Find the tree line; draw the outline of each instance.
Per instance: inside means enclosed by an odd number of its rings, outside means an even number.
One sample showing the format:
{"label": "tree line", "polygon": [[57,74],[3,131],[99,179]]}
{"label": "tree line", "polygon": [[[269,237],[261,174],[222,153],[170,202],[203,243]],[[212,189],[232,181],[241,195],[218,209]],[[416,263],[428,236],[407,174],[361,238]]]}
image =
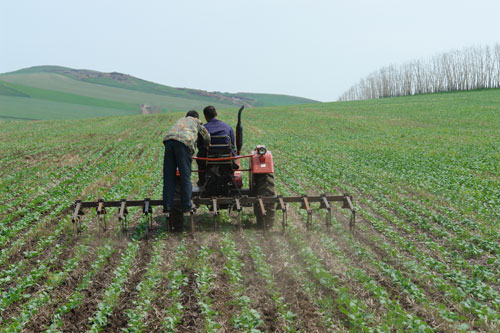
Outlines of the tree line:
{"label": "tree line", "polygon": [[339,101],[359,100],[432,93],[470,90],[500,87],[500,42],[492,47],[486,46],[466,48],[441,54],[425,60],[416,60],[400,66],[386,66],[362,79],[339,97]]}

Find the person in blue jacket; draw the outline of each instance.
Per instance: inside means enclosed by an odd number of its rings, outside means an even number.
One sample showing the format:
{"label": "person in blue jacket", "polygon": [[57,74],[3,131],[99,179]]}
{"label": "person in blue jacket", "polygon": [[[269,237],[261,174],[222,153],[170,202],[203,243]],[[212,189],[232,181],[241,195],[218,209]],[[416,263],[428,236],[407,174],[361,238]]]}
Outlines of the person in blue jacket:
{"label": "person in blue jacket", "polygon": [[[206,120],[204,126],[210,134],[211,137],[216,136],[228,136],[231,143],[232,149],[232,156],[236,156],[235,145],[235,137],[234,132],[231,126],[217,119],[217,112],[214,106],[211,105],[204,108],[203,113]],[[200,139],[198,142],[198,157],[207,157],[207,149],[202,143]],[[198,185],[202,187],[205,181],[203,172],[199,173],[199,178]],[[197,160],[199,170],[205,170],[206,162],[204,161]]]}

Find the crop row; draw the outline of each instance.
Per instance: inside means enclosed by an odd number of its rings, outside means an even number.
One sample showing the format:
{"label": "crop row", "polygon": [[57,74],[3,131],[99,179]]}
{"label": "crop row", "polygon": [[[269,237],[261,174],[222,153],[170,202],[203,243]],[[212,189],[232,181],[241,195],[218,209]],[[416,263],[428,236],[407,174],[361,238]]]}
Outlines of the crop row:
{"label": "crop row", "polygon": [[[53,273],[51,281],[45,288],[45,290],[39,292],[35,298],[31,299],[28,303],[24,305],[21,312],[13,321],[8,328],[9,331],[18,331],[23,329],[25,324],[38,312],[41,307],[50,304],[53,300],[51,294],[52,290],[63,284],[67,280],[71,273],[79,264],[82,254],[79,255],[68,260],[68,264],[59,272]],[[83,278],[77,289],[77,293],[73,294],[68,302],[57,310],[54,320],[54,324],[53,328],[57,327],[59,316],[73,308],[83,296],[81,293],[88,285],[90,280],[102,267],[113,252],[113,249],[107,244],[97,250],[98,254],[88,273]]]}
{"label": "crop row", "polygon": [[198,305],[205,323],[204,328],[206,332],[215,332],[221,328],[221,325],[217,322],[217,318],[221,315],[214,309],[213,300],[210,295],[210,294],[214,287],[214,280],[216,276],[210,264],[210,258],[213,252],[214,251],[203,245],[201,245],[197,255],[197,260],[195,264],[195,281],[196,287],[195,294],[198,300]]}
{"label": "crop row", "polygon": [[109,242],[97,250],[97,257],[88,271],[83,277],[73,293],[69,296],[67,301],[56,309],[52,318],[51,323],[47,330],[49,332],[57,332],[63,327],[63,317],[68,314],[72,310],[80,306],[86,294],[85,292],[92,283],[95,276],[102,268],[104,266],[108,259],[115,251],[109,243]]}
{"label": "crop row", "polygon": [[[377,205],[379,201],[369,200],[366,198],[366,193],[370,193],[371,188],[373,188],[376,184],[371,184],[371,187],[368,185],[362,187],[363,191],[359,196],[359,200],[365,203],[372,208],[376,206],[381,207]],[[460,254],[455,252],[452,256],[446,255],[446,252],[444,252],[446,258],[450,258],[458,264],[463,265],[467,265],[466,260],[460,258]],[[315,183],[325,184],[329,182],[323,179],[328,179],[328,176],[326,175],[322,177],[318,180],[314,175],[314,170],[310,169],[309,170],[313,175],[309,178]],[[398,218],[390,213],[389,211],[385,211],[383,217],[390,219],[391,222],[399,222]],[[408,224],[403,221],[401,221],[398,226],[409,232],[413,231],[411,229],[407,229]],[[486,271],[485,275],[492,275],[487,273],[487,269],[484,266],[479,269],[479,267],[472,267],[477,271]],[[444,249],[436,244],[429,248],[430,251],[435,251],[436,248],[440,250]],[[372,198],[380,198],[377,200],[384,200],[384,196],[379,193],[378,194],[374,194]],[[317,172],[326,172],[324,168],[316,168]],[[458,241],[452,237],[449,241],[453,242],[458,243]],[[362,179],[360,182],[356,183],[358,187],[363,185]],[[303,167],[307,168],[307,166],[300,165],[300,166],[295,165],[291,167]],[[433,244],[429,240],[422,244]],[[349,188],[349,186],[344,184],[343,187]],[[288,165],[293,163],[288,162]],[[483,240],[483,245],[486,244]],[[494,263],[494,260],[489,261]],[[378,210],[380,213],[380,208]],[[470,247],[470,244],[467,246]]]}
{"label": "crop row", "polygon": [[163,279],[163,274],[162,267],[164,263],[163,257],[163,253],[166,247],[165,243],[166,241],[164,234],[160,236],[153,246],[153,253],[149,263],[143,280],[137,285],[136,289],[138,293],[137,299],[133,301],[134,308],[127,310],[128,322],[127,327],[123,331],[132,332],[140,332],[145,330],[144,321],[151,308],[152,303],[158,296],[155,290],[158,285]]}
{"label": "crop row", "polygon": [[176,247],[173,252],[174,260],[173,267],[168,274],[168,296],[170,304],[164,311],[165,316],[162,322],[165,330],[171,331],[175,330],[176,326],[180,323],[183,315],[184,307],[181,302],[183,294],[182,288],[186,286],[188,282],[188,276],[182,271],[185,267],[188,261],[186,242],[184,238]]}
{"label": "crop row", "polygon": [[[67,232],[72,232],[66,229],[66,225],[71,222],[71,216],[67,216],[62,219],[57,227],[54,232],[45,238],[40,239],[35,246],[34,249],[28,252],[25,252],[25,258],[33,259],[39,255],[44,253],[46,248],[48,248],[57,238],[60,233]],[[1,274],[2,278],[7,279],[15,274],[18,274],[19,271],[29,263],[26,259],[18,262],[14,264],[10,264],[8,269],[2,271]],[[113,185],[110,190],[113,190],[117,188],[123,188],[123,186],[130,186],[130,182],[133,172],[129,172],[125,177],[121,178],[119,182]],[[46,258],[58,258],[54,253]],[[132,165],[140,169],[141,163],[137,164]]]}
{"label": "crop row", "polygon": [[[408,242],[383,221],[372,215],[361,207],[359,209],[363,217],[375,226],[376,230],[395,242],[400,247],[407,250],[409,254],[417,256],[419,262],[427,265],[416,264],[416,261],[412,261],[408,260],[408,255],[401,255],[394,246],[375,236],[371,236],[375,243],[381,245],[391,256],[385,259],[392,258],[403,264],[404,268],[412,273],[413,277],[420,277],[415,280],[419,283],[425,281],[432,281],[435,287],[435,292],[444,292],[447,300],[453,295],[462,297],[462,310],[464,315],[472,312],[483,324],[490,321],[496,322],[496,313],[480,302],[467,298],[467,294],[449,284],[427,269],[434,268],[438,262],[434,261],[434,266],[429,266],[429,260],[435,260],[417,250],[412,242]],[[389,275],[394,283],[398,284],[403,283],[404,289],[417,299],[418,304],[423,302],[427,306],[435,309],[445,321],[463,321],[467,319],[463,316],[461,317],[456,314],[451,312],[441,305],[437,305],[427,299],[425,295],[415,284],[411,283],[411,279],[405,278],[398,270],[393,268],[390,263],[378,265],[376,260],[373,264],[378,267],[384,274]],[[472,283],[475,287],[479,285],[477,281],[469,281],[466,277],[462,277],[463,283]],[[458,279],[460,275],[445,275],[445,278],[452,279]],[[485,287],[483,291],[492,291],[490,287]],[[372,201],[367,204],[373,204]],[[462,282],[459,288],[463,286]]]}
{"label": "crop row", "polygon": [[247,331],[257,330],[264,323],[261,318],[261,314],[252,307],[252,302],[251,298],[247,296],[247,288],[244,282],[244,278],[242,274],[242,269],[244,264],[241,258],[241,252],[238,251],[234,242],[230,237],[229,233],[226,233],[221,243],[221,250],[226,259],[224,267],[224,271],[229,277],[229,281],[231,285],[231,295],[234,299],[234,302],[240,312],[234,314],[231,321],[235,329],[239,329]]}
{"label": "crop row", "polygon": [[89,318],[90,328],[90,332],[98,332],[107,325],[108,319],[114,308],[118,303],[119,297],[124,290],[123,286],[126,280],[130,275],[131,270],[134,260],[139,252],[139,240],[132,240],[129,244],[126,250],[122,255],[120,263],[114,271],[113,275],[114,275],[112,282],[106,289],[103,297],[98,305],[98,309],[94,315]]}
{"label": "crop row", "polygon": [[278,287],[274,277],[271,271],[271,266],[266,262],[264,253],[261,247],[257,245],[254,239],[250,233],[250,246],[251,244],[250,254],[254,262],[255,267],[258,273],[259,273],[266,283],[265,288],[275,303],[281,320],[280,327],[286,331],[291,332],[296,332],[295,323],[296,315],[290,310],[290,306],[284,299],[278,289]]}

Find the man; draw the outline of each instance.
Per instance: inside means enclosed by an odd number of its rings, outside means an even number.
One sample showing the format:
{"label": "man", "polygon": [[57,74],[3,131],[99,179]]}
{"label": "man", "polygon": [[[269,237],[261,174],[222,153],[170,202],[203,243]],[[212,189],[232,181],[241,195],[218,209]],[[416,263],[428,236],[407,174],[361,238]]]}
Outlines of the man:
{"label": "man", "polygon": [[[211,137],[218,136],[229,136],[232,147],[232,156],[236,156],[235,145],[235,137],[234,132],[231,126],[217,119],[217,112],[214,106],[208,106],[203,109],[204,116],[207,122],[204,126],[210,134]],[[207,157],[207,150],[202,144],[199,139],[198,144],[198,148],[199,150],[197,156],[200,157]],[[197,160],[199,170],[205,170],[206,166],[206,161]],[[199,178],[198,185],[203,186],[205,181],[204,177],[204,173],[199,173]],[[221,141],[216,143],[222,143]]]}
{"label": "man", "polygon": [[181,204],[183,212],[188,212],[192,210],[192,206],[191,197],[192,193],[191,174],[191,167],[192,157],[199,134],[201,137],[200,145],[209,147],[210,141],[210,135],[199,119],[199,113],[193,110],[187,112],[186,117],[179,119],[172,127],[164,138],[163,141],[165,147],[164,164],[163,170],[164,176],[163,199],[164,212],[171,212],[173,208],[175,191],[175,181],[177,168],[179,169],[180,175],[180,184]]}

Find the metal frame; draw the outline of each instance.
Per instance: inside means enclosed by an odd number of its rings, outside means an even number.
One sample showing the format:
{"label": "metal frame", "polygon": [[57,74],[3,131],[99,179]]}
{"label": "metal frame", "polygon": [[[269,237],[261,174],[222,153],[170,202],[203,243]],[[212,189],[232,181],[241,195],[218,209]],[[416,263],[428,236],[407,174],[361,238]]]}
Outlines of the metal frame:
{"label": "metal frame", "polygon": [[[218,225],[218,218],[220,211],[219,206],[222,205],[228,206],[238,213],[237,221],[238,227],[241,231],[241,217],[242,207],[248,207],[258,203],[263,216],[267,215],[266,214],[265,204],[276,204],[276,209],[280,209],[283,213],[282,226],[284,232],[288,224],[287,221],[288,203],[301,203],[300,209],[304,209],[307,213],[306,229],[309,230],[312,224],[312,211],[310,203],[320,203],[320,209],[325,209],[327,213],[325,223],[328,230],[331,226],[332,208],[331,202],[338,202],[342,203],[342,208],[351,210],[351,215],[349,225],[351,232],[354,232],[355,224],[355,209],[353,205],[352,196],[347,194],[341,195],[330,195],[322,194],[319,196],[291,196],[285,197],[280,195],[269,197],[244,195],[232,197],[217,197],[205,198],[193,195],[192,202],[197,207],[202,205],[211,206],[211,211],[214,217],[214,228],[217,229]],[[143,200],[130,200],[122,199],[118,201],[104,201],[102,198],[97,201],[86,201],[76,200],[72,221],[77,232],[81,229],[81,223],[84,216],[83,208],[95,208],[100,225],[106,230],[107,226],[106,216],[107,212],[106,208],[110,208],[114,207],[118,208],[118,218],[121,223],[122,230],[126,230],[128,226],[127,221],[128,207],[142,207],[143,213],[147,221],[148,230],[152,229],[153,215],[152,207],[163,206],[163,200],[153,200],[147,198]],[[195,228],[194,219],[194,212],[190,211],[190,224],[191,230],[193,233]],[[174,205],[180,204],[180,199],[174,199]]]}

